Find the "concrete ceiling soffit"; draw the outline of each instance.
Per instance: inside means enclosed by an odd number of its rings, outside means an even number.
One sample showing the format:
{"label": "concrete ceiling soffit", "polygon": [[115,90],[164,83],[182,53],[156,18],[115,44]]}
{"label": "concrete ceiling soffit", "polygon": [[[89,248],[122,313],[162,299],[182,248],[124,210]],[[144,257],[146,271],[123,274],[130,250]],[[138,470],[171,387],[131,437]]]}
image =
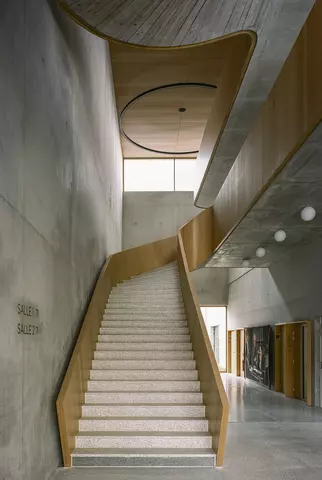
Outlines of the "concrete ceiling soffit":
{"label": "concrete ceiling soffit", "polygon": [[254,25],[246,25],[257,33],[257,44],[226,124],[221,133],[221,137],[211,153],[205,156],[201,150],[197,159],[197,177],[195,193],[195,205],[205,208],[213,204],[215,199],[246,139],[252,125],[258,116],[261,107],[267,98],[277,78],[279,73],[289,54],[314,4],[314,0],[298,0],[293,2],[281,1],[257,2],[261,7],[261,14]]}
{"label": "concrete ceiling soffit", "polygon": [[[288,163],[237,226],[230,235],[206,262],[206,267],[242,267],[244,258],[249,259],[249,268],[264,268],[287,258],[297,250],[319,238],[322,240],[322,145],[322,123],[320,123],[314,131],[294,155]],[[316,211],[316,216],[312,221],[306,222],[301,219],[301,210],[307,206],[312,206]],[[274,233],[280,229],[286,232],[286,239],[280,243],[274,239]],[[265,257],[260,258],[256,257],[256,251],[258,247],[264,247],[266,251]]]}

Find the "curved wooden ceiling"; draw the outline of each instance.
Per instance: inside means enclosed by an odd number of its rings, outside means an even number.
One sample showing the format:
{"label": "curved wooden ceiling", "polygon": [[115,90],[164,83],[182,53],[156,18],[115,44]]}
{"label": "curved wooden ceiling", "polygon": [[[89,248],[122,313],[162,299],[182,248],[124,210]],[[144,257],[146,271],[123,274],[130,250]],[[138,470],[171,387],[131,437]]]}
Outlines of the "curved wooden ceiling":
{"label": "curved wooden ceiling", "polygon": [[121,124],[122,132],[131,143],[151,152],[150,155],[158,154],[173,155],[194,155],[198,153],[208,118],[210,114],[216,90],[216,86],[206,86],[202,84],[193,84],[182,83],[163,86],[151,91],[145,92],[138,98],[134,99],[121,116]]}
{"label": "curved wooden ceiling", "polygon": [[[257,34],[258,39],[255,53],[252,58],[242,84],[221,135],[220,142],[214,146],[212,151],[207,150],[208,156],[197,157],[197,166],[196,183],[199,187],[196,192],[195,204],[200,207],[206,207],[212,205],[235,160],[262,105],[266,99],[310,11],[316,2],[312,0],[218,0],[57,0],[61,7],[78,23],[91,32],[105,39],[131,43],[137,45],[155,47],[175,47],[199,43],[243,30],[251,30]],[[170,78],[167,83],[172,83],[176,80]],[[166,83],[160,79],[159,84]]]}
{"label": "curved wooden ceiling", "polygon": [[[187,48],[161,50],[137,48],[128,45],[111,42],[110,49],[117,107],[119,115],[127,104],[140,94],[163,85],[183,83],[197,83],[215,85],[215,89],[192,87],[179,87],[160,90],[140,98],[132,104],[122,117],[122,125],[125,133],[138,143],[150,149],[173,152],[199,150],[214,99],[224,93],[223,83],[228,66],[238,58],[241,67],[233,72],[239,85],[254,45],[254,37],[247,31],[208,43]],[[153,153],[133,145],[123,135],[121,139],[124,158],[156,158],[174,156],[160,153]],[[183,155],[194,159],[197,153]],[[187,108],[183,114],[177,110],[181,107]],[[229,97],[229,105],[234,100]]]}

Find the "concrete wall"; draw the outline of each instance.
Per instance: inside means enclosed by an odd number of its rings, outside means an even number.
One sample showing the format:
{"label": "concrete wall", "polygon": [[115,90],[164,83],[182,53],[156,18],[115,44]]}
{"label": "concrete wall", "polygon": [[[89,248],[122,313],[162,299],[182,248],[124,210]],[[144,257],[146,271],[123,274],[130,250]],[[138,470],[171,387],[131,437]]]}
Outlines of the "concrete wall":
{"label": "concrete wall", "polygon": [[307,319],[312,319],[322,314],[322,298],[321,294],[322,282],[322,261],[321,252],[322,242],[319,240],[313,244],[299,247],[289,259],[278,263],[267,269],[253,269],[236,280],[229,284],[228,319],[228,328],[233,329],[248,326],[263,325]]}
{"label": "concrete wall", "polygon": [[213,268],[207,267],[205,268],[201,268],[191,273],[193,282],[197,292],[199,302],[201,305],[214,306],[223,306],[228,304],[228,273],[229,269],[223,268]]}
{"label": "concrete wall", "polygon": [[123,202],[123,248],[126,249],[172,236],[178,233],[179,228],[195,216],[199,214],[201,210],[193,206],[193,192],[125,192]]}
{"label": "concrete wall", "polygon": [[[0,19],[0,317],[0,480],[47,480],[62,461],[56,419],[55,402],[75,337],[98,273],[107,255],[121,249],[122,181],[121,154],[113,92],[110,62],[107,44],[79,27],[57,10],[55,2],[41,0],[13,0],[2,4]],[[17,325],[24,317],[17,314],[17,303],[31,304],[39,309],[39,319],[30,318],[30,323],[41,323],[41,334],[18,334]]]}

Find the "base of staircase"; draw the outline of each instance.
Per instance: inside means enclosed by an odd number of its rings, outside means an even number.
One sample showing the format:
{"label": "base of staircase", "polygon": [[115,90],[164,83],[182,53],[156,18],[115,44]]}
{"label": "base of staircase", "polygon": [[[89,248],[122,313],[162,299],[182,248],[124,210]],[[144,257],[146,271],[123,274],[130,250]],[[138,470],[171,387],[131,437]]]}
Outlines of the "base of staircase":
{"label": "base of staircase", "polygon": [[72,455],[72,465],[75,467],[214,467],[216,458],[213,450],[209,449],[152,449],[75,449]]}

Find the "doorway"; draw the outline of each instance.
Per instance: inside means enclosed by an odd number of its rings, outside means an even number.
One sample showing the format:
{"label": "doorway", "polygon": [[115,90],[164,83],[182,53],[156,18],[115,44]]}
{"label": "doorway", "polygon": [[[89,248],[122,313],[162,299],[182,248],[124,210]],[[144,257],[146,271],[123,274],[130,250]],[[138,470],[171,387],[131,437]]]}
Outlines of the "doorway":
{"label": "doorway", "polygon": [[214,351],[215,357],[220,371],[225,372],[227,371],[227,361],[226,357],[227,345],[227,314],[225,306],[218,307],[208,306],[202,306],[201,309],[211,344]]}
{"label": "doorway", "polygon": [[275,327],[275,349],[274,360],[275,366],[274,370],[275,376],[275,391],[284,393],[286,397],[294,398],[306,401],[307,405],[312,405],[312,325],[310,320],[303,322],[296,322],[284,324],[277,324]]}

